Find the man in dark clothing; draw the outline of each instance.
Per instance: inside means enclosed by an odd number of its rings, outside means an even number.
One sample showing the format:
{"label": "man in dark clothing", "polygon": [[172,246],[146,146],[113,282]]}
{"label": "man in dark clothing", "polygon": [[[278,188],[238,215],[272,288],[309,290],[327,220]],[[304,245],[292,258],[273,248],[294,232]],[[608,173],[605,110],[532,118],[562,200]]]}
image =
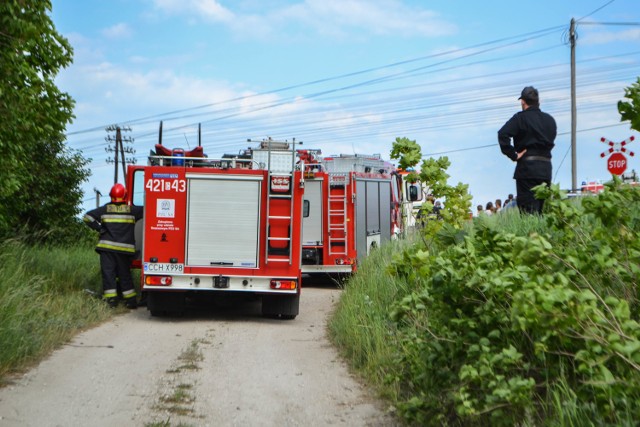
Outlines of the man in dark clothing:
{"label": "man in dark clothing", "polygon": [[[522,111],[515,114],[498,132],[498,139],[502,153],[517,163],[514,174],[516,182],[517,198],[517,204],[521,212],[532,213],[542,213],[543,201],[535,198],[532,188],[544,183],[550,186],[552,175],[551,153],[557,133],[557,126],[554,118],[550,115],[541,111],[539,107],[539,97],[537,89],[528,85],[522,91],[520,98]],[[513,145],[510,143],[513,138]]]}
{"label": "man in dark clothing", "polygon": [[132,309],[137,307],[136,295],[130,270],[130,265],[135,254],[135,240],[134,233],[136,221],[142,218],[143,212],[143,207],[127,205],[126,200],[126,188],[121,184],[115,184],[110,191],[111,201],[103,206],[87,212],[84,217],[84,222],[91,228],[99,232],[101,236],[95,250],[100,256],[103,286],[103,298],[114,308],[117,304],[117,280],[119,279],[120,288],[127,307]]}

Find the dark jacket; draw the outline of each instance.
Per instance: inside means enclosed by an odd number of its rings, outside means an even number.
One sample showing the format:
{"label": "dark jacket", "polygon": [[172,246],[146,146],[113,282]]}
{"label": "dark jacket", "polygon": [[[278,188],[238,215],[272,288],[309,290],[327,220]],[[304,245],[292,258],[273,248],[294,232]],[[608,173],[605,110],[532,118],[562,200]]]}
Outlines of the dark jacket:
{"label": "dark jacket", "polygon": [[[517,153],[527,149],[525,155],[519,160],[514,173],[514,179],[523,179],[536,178],[550,181],[552,176],[551,153],[557,133],[557,126],[554,118],[550,115],[541,111],[538,107],[530,107],[525,110],[517,113],[498,131],[498,139],[502,153],[514,161],[517,159]],[[510,143],[513,138],[513,145]]]}
{"label": "dark jacket", "polygon": [[142,218],[143,214],[143,207],[132,206],[122,203],[108,203],[103,206],[87,212],[84,217],[84,222],[91,228],[100,232],[100,238],[96,248],[97,252],[105,251],[130,254],[135,255],[135,238],[134,234],[136,221]]}

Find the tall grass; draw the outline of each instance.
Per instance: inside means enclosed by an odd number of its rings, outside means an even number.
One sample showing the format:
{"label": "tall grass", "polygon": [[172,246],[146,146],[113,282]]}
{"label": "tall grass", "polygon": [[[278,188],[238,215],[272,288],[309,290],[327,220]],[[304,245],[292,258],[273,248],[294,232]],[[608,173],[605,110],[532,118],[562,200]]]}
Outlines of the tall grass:
{"label": "tall grass", "polygon": [[103,321],[111,316],[111,312],[99,299],[91,297],[84,289],[99,293],[101,282],[98,256],[90,246],[67,248],[45,247],[33,247],[14,240],[6,240],[0,248],[0,285],[0,385],[9,374],[24,369],[67,341],[79,331]]}
{"label": "tall grass", "polygon": [[355,369],[364,375],[371,383],[377,387],[379,392],[393,400],[397,393],[396,389],[385,383],[385,378],[394,367],[395,345],[395,328],[388,318],[392,305],[404,291],[402,282],[392,277],[383,270],[389,265],[393,255],[408,247],[415,240],[411,237],[406,240],[394,241],[373,251],[359,267],[358,273],[348,280],[337,309],[329,325],[330,334],[335,343]]}

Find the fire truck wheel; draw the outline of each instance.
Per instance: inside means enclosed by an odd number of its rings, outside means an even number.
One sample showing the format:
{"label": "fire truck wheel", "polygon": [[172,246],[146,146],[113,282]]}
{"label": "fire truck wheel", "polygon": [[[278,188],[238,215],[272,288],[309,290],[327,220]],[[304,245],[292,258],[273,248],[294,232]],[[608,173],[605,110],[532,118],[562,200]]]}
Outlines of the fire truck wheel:
{"label": "fire truck wheel", "polygon": [[262,298],[262,316],[285,320],[291,320],[295,318],[299,312],[299,295],[264,295]]}
{"label": "fire truck wheel", "polygon": [[152,317],[158,317],[170,315],[179,316],[184,313],[185,305],[185,293],[163,292],[148,292],[147,299],[147,307]]}

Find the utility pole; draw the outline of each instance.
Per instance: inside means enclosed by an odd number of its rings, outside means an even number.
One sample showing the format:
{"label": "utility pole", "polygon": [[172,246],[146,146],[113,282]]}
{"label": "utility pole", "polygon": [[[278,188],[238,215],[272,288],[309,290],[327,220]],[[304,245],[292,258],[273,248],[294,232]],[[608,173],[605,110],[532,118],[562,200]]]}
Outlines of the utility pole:
{"label": "utility pole", "polygon": [[571,50],[571,156],[572,178],[572,192],[577,192],[577,164],[576,141],[577,119],[576,94],[576,69],[575,52],[576,42],[575,19],[571,18],[569,34]]}
{"label": "utility pole", "polygon": [[130,144],[134,142],[134,138],[130,137],[122,137],[122,132],[130,132],[132,128],[126,127],[122,127],[118,125],[112,125],[104,129],[108,132],[116,132],[115,138],[109,135],[104,139],[110,144],[115,142],[115,146],[113,149],[110,145],[104,149],[109,153],[114,153],[114,158],[107,158],[105,162],[114,164],[114,184],[118,182],[118,168],[119,164],[121,162],[123,178],[126,176],[126,164],[135,164],[136,160],[135,157],[126,158],[124,153],[135,154],[135,150],[130,146],[124,146],[124,143]]}

